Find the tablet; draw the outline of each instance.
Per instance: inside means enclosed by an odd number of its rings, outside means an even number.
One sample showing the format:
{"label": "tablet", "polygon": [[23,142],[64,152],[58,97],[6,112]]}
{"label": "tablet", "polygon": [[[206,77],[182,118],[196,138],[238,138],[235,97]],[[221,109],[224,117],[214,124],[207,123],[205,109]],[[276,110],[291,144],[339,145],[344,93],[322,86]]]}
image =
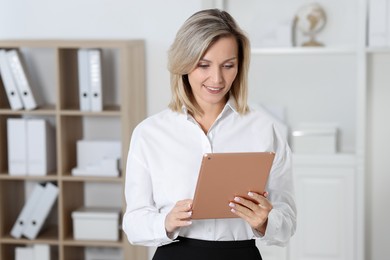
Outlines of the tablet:
{"label": "tablet", "polygon": [[229,203],[233,200],[235,196],[238,196],[250,199],[250,197],[246,194],[250,191],[262,194],[264,192],[270,170],[271,169],[275,153],[271,152],[252,152],[248,153],[211,153],[203,155],[201,166],[193,200],[192,215],[192,219],[206,219],[229,218],[237,218],[237,216],[230,211]]}

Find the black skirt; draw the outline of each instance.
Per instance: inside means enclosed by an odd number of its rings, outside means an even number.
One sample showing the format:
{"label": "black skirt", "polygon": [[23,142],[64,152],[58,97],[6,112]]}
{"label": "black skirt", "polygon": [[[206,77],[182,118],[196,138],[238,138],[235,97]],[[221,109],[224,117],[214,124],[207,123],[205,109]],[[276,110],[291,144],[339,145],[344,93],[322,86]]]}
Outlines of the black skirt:
{"label": "black skirt", "polygon": [[158,247],[152,260],[229,260],[235,260],[239,259],[252,260],[262,260],[261,254],[255,244],[255,240],[233,241],[210,241],[193,239],[181,237],[178,237],[176,242],[163,246]]}

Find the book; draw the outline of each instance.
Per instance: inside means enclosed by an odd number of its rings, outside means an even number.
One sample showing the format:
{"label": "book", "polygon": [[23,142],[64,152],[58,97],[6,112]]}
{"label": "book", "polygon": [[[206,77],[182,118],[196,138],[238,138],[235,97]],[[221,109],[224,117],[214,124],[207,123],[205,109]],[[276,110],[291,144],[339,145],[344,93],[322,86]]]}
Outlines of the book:
{"label": "book", "polygon": [[9,65],[5,50],[4,49],[0,49],[0,73],[5,90],[10,106],[12,110],[18,110],[23,109],[23,104],[17,87],[13,77],[11,69]]}

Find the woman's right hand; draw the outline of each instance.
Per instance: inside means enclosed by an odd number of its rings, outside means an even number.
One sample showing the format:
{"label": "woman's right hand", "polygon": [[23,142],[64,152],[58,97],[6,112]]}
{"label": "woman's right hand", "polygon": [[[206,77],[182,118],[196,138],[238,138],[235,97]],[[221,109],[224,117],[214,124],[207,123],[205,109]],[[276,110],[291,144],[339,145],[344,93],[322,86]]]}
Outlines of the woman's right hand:
{"label": "woman's right hand", "polygon": [[173,233],[177,228],[191,225],[192,224],[191,220],[192,210],[192,199],[188,199],[184,200],[178,201],[172,209],[167,215],[165,221],[165,228],[167,233]]}

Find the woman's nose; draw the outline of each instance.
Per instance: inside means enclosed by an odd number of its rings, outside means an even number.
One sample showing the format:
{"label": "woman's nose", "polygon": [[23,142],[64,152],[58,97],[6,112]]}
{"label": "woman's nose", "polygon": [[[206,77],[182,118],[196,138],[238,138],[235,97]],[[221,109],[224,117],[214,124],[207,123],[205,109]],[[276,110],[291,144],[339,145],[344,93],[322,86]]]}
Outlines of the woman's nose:
{"label": "woman's nose", "polygon": [[222,82],[223,81],[223,77],[222,72],[220,68],[214,68],[213,70],[212,68],[211,74],[211,78],[214,84],[218,84]]}

